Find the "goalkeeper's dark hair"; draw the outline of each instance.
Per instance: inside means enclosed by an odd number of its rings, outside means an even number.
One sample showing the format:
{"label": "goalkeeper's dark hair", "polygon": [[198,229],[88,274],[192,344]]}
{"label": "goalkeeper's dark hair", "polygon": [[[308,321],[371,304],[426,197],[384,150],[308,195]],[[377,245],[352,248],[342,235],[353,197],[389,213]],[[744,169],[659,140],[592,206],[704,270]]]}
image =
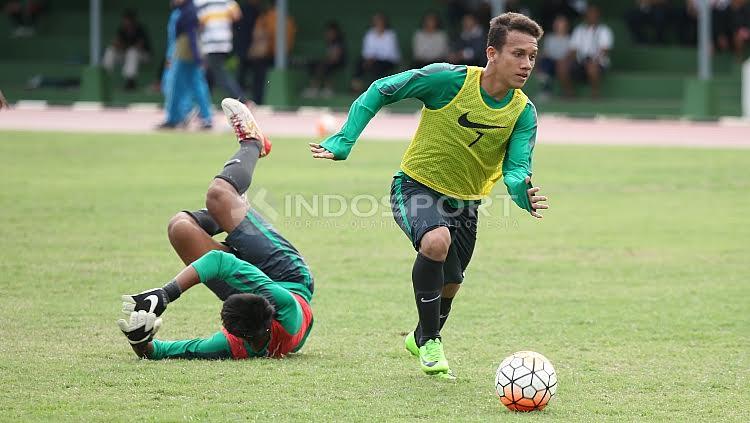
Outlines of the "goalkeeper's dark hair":
{"label": "goalkeeper's dark hair", "polygon": [[231,334],[244,339],[251,339],[255,337],[259,337],[267,333],[270,329],[275,310],[272,304],[266,299],[258,295],[246,293],[230,295],[224,302],[221,312],[221,317],[224,328]]}
{"label": "goalkeeper's dark hair", "polygon": [[502,50],[507,38],[507,34],[511,31],[518,31],[532,36],[538,40],[542,37],[544,32],[540,26],[532,19],[519,13],[507,12],[490,19],[487,41],[487,47],[491,46],[499,51]]}

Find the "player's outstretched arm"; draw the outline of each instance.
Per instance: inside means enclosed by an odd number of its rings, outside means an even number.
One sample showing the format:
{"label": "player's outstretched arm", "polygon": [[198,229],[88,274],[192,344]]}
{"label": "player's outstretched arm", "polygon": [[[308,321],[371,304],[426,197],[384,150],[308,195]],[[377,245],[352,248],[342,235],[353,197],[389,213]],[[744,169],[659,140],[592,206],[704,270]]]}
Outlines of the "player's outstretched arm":
{"label": "player's outstretched arm", "polygon": [[310,143],[310,148],[313,158],[321,159],[344,160],[348,157],[357,140],[369,122],[375,115],[387,102],[386,96],[378,89],[377,85],[379,81],[375,81],[371,86],[354,101],[350,107],[347,119],[340,130],[319,144],[315,143]]}
{"label": "player's outstretched arm", "polygon": [[445,91],[445,78],[457,72],[452,65],[442,64],[434,64],[421,69],[413,69],[379,79],[372,83],[367,90],[358,97],[352,104],[345,122],[340,130],[322,142],[309,144],[313,158],[321,159],[344,160],[348,157],[355,143],[369,122],[382,107],[409,98],[416,98],[427,104],[433,99]]}
{"label": "player's outstretched arm", "polygon": [[539,195],[540,188],[533,186],[531,182],[533,149],[536,141],[537,122],[536,109],[530,101],[519,118],[509,140],[507,151],[502,166],[503,180],[514,202],[521,208],[528,211],[534,218],[543,218],[539,210],[550,208],[546,203],[547,197]]}
{"label": "player's outstretched arm", "polygon": [[174,279],[161,288],[150,289],[137,294],[122,295],[122,312],[129,316],[131,312],[144,310],[149,313],[153,313],[159,316],[164,312],[168,304],[178,299],[183,292],[195,285],[199,284],[201,280],[198,273],[195,268],[195,264],[201,260],[206,261],[204,257],[208,256],[213,257],[213,255],[206,254],[194,263],[184,268],[181,272],[176,275]]}
{"label": "player's outstretched arm", "polygon": [[208,338],[200,338],[172,341],[161,341],[153,338],[162,325],[162,319],[151,313],[145,311],[131,312],[129,320],[123,319],[118,320],[118,326],[129,342],[133,350],[138,357],[155,360],[170,358],[201,359],[221,359],[232,358],[232,353],[227,338],[221,331]]}
{"label": "player's outstretched arm", "polygon": [[170,341],[154,340],[148,344],[144,357],[152,360],[173,359],[229,359],[233,358],[232,351],[226,336],[223,332],[218,332],[207,338],[200,338]]}

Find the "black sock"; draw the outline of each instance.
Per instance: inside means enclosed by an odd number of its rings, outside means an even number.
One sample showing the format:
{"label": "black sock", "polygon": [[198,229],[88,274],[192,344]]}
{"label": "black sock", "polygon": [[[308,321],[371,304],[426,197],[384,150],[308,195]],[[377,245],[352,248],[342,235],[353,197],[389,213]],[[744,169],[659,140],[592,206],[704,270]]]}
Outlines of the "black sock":
{"label": "black sock", "polygon": [[241,196],[246,192],[250,185],[255,166],[259,158],[260,147],[257,142],[241,142],[239,151],[226,162],[222,171],[216,178],[222,179],[230,183]]}
{"label": "black sock", "polygon": [[453,297],[450,298],[446,297],[441,297],[440,319],[440,323],[439,327],[441,331],[443,327],[448,318],[452,305]]}
{"label": "black sock", "polygon": [[418,254],[413,267],[412,278],[421,331],[420,338],[416,340],[418,345],[423,345],[428,339],[439,339],[440,307],[441,303],[440,298],[443,285],[443,262],[434,261],[421,254]]}
{"label": "black sock", "polygon": [[[440,319],[439,328],[441,331],[450,313],[453,298],[441,297],[440,304],[441,302],[440,315]],[[420,343],[422,332],[421,325],[418,323],[414,331],[414,336],[417,346],[421,347],[422,344]]]}

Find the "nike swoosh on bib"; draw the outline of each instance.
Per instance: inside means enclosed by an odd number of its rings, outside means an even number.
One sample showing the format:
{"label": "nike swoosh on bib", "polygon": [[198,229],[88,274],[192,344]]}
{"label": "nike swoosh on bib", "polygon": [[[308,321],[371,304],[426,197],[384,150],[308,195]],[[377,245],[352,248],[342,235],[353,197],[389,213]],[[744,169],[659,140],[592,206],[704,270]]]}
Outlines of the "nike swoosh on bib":
{"label": "nike swoosh on bib", "polygon": [[463,127],[475,129],[498,129],[507,128],[507,126],[502,126],[488,125],[480,123],[473,122],[468,119],[469,112],[466,112],[458,118],[458,124]]}

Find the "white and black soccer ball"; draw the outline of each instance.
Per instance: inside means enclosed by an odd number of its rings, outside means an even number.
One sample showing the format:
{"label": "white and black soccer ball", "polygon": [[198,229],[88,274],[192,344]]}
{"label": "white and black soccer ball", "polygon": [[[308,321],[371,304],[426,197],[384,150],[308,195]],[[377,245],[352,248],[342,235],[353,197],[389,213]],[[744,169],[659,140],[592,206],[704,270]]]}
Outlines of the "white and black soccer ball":
{"label": "white and black soccer ball", "polygon": [[530,351],[519,351],[504,359],[499,366],[496,373],[496,392],[504,406],[514,411],[533,411],[543,409],[554,396],[557,388],[557,375],[550,361],[541,354]]}

